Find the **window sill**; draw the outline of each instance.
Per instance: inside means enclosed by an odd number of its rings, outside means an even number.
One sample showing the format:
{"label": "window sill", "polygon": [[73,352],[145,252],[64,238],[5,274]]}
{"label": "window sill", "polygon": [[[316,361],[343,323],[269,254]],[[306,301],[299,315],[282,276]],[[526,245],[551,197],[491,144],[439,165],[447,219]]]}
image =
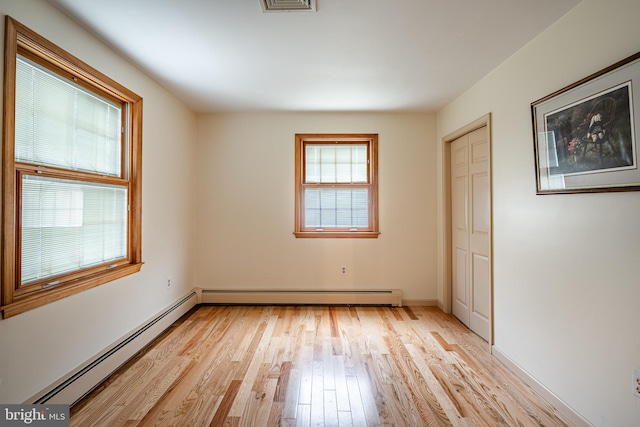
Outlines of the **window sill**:
{"label": "window sill", "polygon": [[380,232],[368,231],[346,231],[342,232],[332,231],[297,231],[293,234],[298,238],[377,238],[380,234]]}
{"label": "window sill", "polygon": [[77,293],[126,276],[139,272],[143,263],[127,264],[113,269],[77,279],[60,285],[56,287],[42,290],[19,297],[15,297],[13,302],[0,307],[2,314],[2,318],[7,318],[58,300]]}

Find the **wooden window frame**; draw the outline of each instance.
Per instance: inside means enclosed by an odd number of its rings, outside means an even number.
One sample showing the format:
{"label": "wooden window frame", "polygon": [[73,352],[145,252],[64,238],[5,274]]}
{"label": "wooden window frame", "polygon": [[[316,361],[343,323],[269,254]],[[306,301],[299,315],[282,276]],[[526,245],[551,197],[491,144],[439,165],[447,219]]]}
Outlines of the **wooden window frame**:
{"label": "wooden window frame", "polygon": [[[298,238],[375,238],[379,237],[378,208],[378,134],[295,134],[295,222],[294,235]],[[339,228],[311,229],[305,227],[304,214],[305,210],[304,201],[304,192],[306,188],[337,187],[335,186],[352,187],[367,187],[369,191],[369,201],[368,205],[369,221],[368,227],[355,229]],[[368,183],[316,184],[318,183],[309,184],[305,182],[305,147],[306,143],[332,143],[343,144],[364,143],[368,144]]]}
{"label": "wooden window frame", "polygon": [[[2,281],[1,310],[3,319],[9,317],[125,276],[138,272],[143,264],[141,251],[142,187],[142,98],[126,88],[10,17],[6,15],[5,23],[4,89],[2,187],[2,240],[1,247]],[[20,177],[25,174],[108,184],[126,185],[128,207],[127,254],[124,259],[74,271],[21,287],[20,270]],[[120,177],[112,177],[23,163],[15,161],[15,128],[16,62],[19,54],[91,91],[123,104],[123,140],[129,141],[122,149],[122,173]]]}

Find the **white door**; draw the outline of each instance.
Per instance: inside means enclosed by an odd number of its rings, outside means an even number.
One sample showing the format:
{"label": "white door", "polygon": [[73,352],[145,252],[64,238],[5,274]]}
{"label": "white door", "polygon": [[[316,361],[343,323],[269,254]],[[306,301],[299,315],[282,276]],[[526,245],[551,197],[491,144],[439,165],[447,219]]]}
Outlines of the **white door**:
{"label": "white door", "polygon": [[452,254],[452,313],[473,331],[489,342],[491,337],[491,312],[492,308],[491,291],[491,209],[490,158],[490,145],[486,126],[469,133],[451,142],[451,192],[452,216],[451,220]]}

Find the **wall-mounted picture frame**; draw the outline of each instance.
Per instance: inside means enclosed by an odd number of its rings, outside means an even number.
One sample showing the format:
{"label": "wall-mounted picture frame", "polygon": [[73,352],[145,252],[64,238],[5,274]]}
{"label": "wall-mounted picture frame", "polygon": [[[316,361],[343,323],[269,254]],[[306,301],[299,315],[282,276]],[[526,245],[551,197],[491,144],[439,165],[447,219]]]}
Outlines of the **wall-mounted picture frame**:
{"label": "wall-mounted picture frame", "polygon": [[638,159],[637,132],[640,121],[640,52],[532,103],[531,107],[533,124],[537,194],[577,193],[615,191],[640,191],[640,169]]}

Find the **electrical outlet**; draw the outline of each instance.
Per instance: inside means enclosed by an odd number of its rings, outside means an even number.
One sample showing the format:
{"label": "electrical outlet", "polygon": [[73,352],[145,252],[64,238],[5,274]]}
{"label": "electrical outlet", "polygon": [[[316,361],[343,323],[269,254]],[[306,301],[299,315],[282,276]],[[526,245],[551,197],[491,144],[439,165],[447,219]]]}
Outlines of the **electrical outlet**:
{"label": "electrical outlet", "polygon": [[632,387],[633,385],[633,392],[634,396],[640,398],[640,370],[635,370],[634,369],[632,379],[633,377]]}
{"label": "electrical outlet", "polygon": [[341,275],[347,275],[347,267],[345,266],[341,266],[340,273],[341,271]]}

